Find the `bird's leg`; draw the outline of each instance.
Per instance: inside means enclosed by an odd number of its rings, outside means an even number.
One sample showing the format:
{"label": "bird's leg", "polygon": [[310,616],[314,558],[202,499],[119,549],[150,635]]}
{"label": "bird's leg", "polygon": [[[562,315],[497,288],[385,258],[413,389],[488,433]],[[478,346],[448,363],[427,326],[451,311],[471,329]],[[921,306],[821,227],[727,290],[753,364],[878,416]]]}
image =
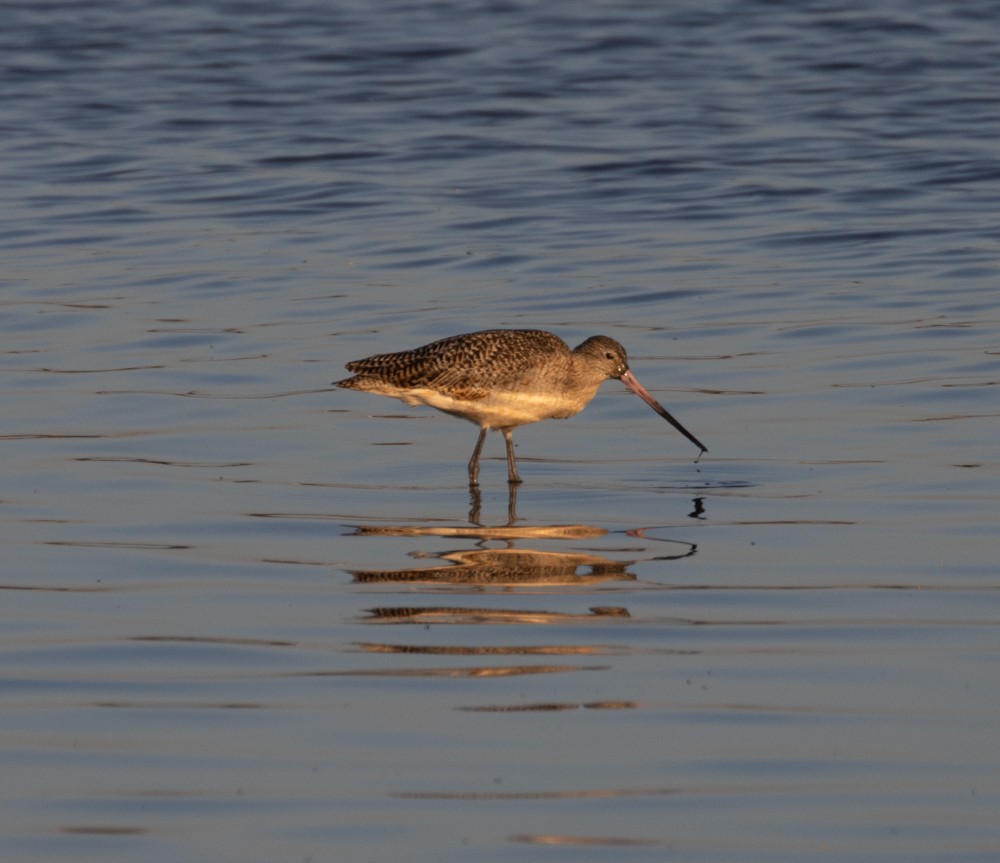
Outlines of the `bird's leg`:
{"label": "bird's leg", "polygon": [[518,483],[522,482],[517,470],[512,437],[512,428],[502,429],[502,433],[505,440],[508,466],[508,483]]}
{"label": "bird's leg", "polygon": [[479,460],[481,452],[487,433],[487,428],[482,428],[471,458],[468,464],[469,482],[470,486],[478,486]]}

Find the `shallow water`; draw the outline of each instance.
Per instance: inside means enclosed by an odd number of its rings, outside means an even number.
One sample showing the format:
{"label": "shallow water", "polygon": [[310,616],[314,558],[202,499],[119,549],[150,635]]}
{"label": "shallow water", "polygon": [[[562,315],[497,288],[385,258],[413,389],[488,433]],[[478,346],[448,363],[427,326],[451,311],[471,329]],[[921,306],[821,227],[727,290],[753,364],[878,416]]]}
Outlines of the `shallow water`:
{"label": "shallow water", "polygon": [[[409,3],[158,4],[7,4],[0,69],[6,219],[0,227],[4,485],[0,497],[3,687],[1,848],[15,860],[521,859],[532,856],[723,861],[995,860],[1000,851],[997,428],[1000,166],[1000,58],[988,9],[936,2],[619,4]],[[439,413],[329,387],[349,360],[494,325],[546,327],[574,343],[600,331],[626,344],[636,376],[711,450],[705,457],[613,380],[580,416],[516,432],[523,485],[509,496],[501,438],[488,439],[478,497],[465,484],[476,429]]]}

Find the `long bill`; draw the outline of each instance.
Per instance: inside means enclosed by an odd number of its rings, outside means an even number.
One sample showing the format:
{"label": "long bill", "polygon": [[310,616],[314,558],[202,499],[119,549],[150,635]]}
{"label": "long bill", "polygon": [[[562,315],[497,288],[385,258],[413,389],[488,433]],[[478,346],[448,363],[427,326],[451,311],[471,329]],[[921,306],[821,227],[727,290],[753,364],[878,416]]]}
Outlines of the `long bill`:
{"label": "long bill", "polygon": [[655,411],[703,452],[708,452],[707,448],[675,419],[638,381],[629,369],[619,378],[627,388],[640,397]]}

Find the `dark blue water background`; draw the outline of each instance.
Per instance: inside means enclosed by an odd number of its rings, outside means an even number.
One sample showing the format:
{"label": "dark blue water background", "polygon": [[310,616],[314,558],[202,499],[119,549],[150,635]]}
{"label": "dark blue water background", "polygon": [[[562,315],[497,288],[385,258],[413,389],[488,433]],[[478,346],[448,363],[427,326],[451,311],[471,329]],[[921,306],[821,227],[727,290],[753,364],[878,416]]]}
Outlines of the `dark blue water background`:
{"label": "dark blue water background", "polygon": [[[3,3],[0,37],[0,384],[2,388],[0,832],[4,860],[85,861],[463,860],[994,861],[1000,853],[1000,600],[1000,436],[1000,48],[993,5],[975,2],[287,2],[44,2]],[[603,332],[627,345],[635,373],[711,450],[697,465],[690,445],[612,380],[581,416],[517,432],[523,487],[509,500],[500,439],[489,439],[479,500],[465,486],[475,428],[434,412],[328,387],[347,360],[492,326],[545,327],[573,342]]]}

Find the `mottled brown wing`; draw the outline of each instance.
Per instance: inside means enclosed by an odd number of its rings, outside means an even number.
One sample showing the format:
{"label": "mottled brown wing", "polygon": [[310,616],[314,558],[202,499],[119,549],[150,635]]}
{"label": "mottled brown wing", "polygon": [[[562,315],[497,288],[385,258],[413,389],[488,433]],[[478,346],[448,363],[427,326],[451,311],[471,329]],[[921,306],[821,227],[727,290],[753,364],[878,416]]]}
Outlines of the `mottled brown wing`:
{"label": "mottled brown wing", "polygon": [[465,400],[477,400],[486,397],[493,389],[516,385],[529,369],[568,354],[568,348],[560,338],[543,331],[519,330],[488,330],[451,337],[408,351],[374,356],[348,363],[348,370],[367,377],[376,377],[397,387],[428,388]]}

